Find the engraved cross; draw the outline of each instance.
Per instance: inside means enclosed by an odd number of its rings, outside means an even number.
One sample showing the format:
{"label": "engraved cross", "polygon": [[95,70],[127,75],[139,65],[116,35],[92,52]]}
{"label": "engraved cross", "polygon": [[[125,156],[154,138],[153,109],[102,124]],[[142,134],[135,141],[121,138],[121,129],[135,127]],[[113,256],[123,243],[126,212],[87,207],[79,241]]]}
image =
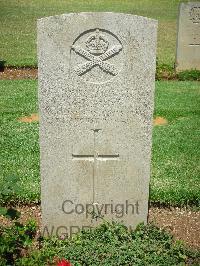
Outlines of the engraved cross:
{"label": "engraved cross", "polygon": [[72,154],[72,159],[75,160],[82,160],[91,161],[95,162],[96,160],[101,161],[114,160],[118,160],[119,158],[119,154],[106,154],[108,155],[99,154],[96,150],[96,134],[102,129],[92,129],[94,133],[94,145],[93,150],[94,148],[93,154],[80,155],[78,154]]}
{"label": "engraved cross", "polygon": [[93,166],[93,204],[95,201],[95,180],[97,168],[97,161],[113,161],[119,160],[119,154],[108,154],[102,155],[104,154],[99,154],[96,149],[96,134],[102,129],[92,129],[94,133],[93,148],[93,154],[79,155],[81,154],[72,154],[72,159],[75,160],[91,161],[94,163]]}

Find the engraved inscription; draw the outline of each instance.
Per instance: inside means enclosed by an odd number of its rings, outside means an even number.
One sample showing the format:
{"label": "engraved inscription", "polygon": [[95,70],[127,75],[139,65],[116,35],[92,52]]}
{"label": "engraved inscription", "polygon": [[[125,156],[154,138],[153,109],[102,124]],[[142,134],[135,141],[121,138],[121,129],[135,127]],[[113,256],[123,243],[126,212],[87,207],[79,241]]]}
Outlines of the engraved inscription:
{"label": "engraved inscription", "polygon": [[77,38],[71,47],[76,56],[78,56],[74,62],[76,64],[73,68],[74,72],[80,77],[82,76],[87,77],[87,81],[91,81],[98,82],[98,79],[102,79],[102,83],[111,77],[116,76],[120,71],[119,65],[115,63],[115,57],[121,53],[122,49],[122,45],[118,38],[111,33],[107,31],[99,29],[93,29],[95,30],[88,31]]}
{"label": "engraved inscription", "polygon": [[192,7],[190,11],[190,19],[191,19],[193,23],[200,23],[200,7]]}

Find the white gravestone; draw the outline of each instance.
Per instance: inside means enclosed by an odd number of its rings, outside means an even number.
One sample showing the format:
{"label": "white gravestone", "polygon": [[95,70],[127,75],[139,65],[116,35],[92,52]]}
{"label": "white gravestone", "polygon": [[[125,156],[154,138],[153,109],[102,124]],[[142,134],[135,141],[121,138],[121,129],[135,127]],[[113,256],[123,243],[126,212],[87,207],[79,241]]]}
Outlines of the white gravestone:
{"label": "white gravestone", "polygon": [[69,235],[84,228],[96,226],[102,219],[120,221],[134,229],[139,222],[147,222],[150,170],[153,104],[154,100],[154,85],[156,58],[156,43],[157,21],[132,15],[113,13],[79,13],[43,18],[38,21],[39,92],[40,112],[40,132],[42,193],[42,221],[44,234]]}
{"label": "white gravestone", "polygon": [[181,3],[179,13],[178,32],[177,41],[176,64],[176,70],[179,71],[195,69],[200,70],[200,2],[190,2],[188,3]]}

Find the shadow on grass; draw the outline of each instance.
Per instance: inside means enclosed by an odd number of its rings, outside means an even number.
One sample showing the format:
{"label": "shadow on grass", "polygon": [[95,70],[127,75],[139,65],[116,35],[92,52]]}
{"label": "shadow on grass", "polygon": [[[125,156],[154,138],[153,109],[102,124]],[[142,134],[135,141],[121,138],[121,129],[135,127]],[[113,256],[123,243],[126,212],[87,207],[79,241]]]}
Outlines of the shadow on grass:
{"label": "shadow on grass", "polygon": [[6,61],[2,60],[0,60],[0,72],[4,72],[5,66]]}

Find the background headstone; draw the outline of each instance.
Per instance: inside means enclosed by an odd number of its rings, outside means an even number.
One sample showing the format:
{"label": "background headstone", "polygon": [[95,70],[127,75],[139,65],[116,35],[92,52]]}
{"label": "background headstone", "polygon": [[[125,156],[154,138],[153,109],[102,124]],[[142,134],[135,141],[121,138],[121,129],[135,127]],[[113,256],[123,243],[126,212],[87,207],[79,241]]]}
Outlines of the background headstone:
{"label": "background headstone", "polygon": [[176,67],[177,71],[196,69],[200,70],[200,2],[192,2],[188,3],[181,3],[180,6],[179,14],[178,31],[177,42],[176,63]]}
{"label": "background headstone", "polygon": [[147,221],[150,170],[151,148],[152,122],[156,57],[156,44],[157,22],[147,18],[131,15],[112,13],[81,13],[77,14],[68,14],[40,19],[38,23],[39,88],[40,116],[40,132],[42,193],[42,221],[45,234],[69,235],[88,226],[93,226],[100,222],[102,218],[116,220],[134,228],[138,223]]}

